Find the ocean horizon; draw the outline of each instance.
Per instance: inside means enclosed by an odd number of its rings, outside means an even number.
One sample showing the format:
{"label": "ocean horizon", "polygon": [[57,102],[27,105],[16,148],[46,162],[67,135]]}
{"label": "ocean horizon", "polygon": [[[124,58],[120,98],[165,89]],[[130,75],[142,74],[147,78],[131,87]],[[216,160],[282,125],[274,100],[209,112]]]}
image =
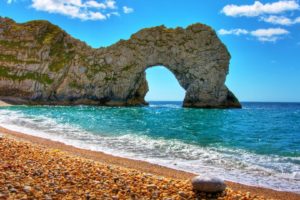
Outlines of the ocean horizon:
{"label": "ocean horizon", "polygon": [[300,193],[300,103],[294,102],[242,102],[243,109],[205,109],[181,108],[182,101],[149,101],[149,106],[139,107],[111,107],[79,106],[13,106],[0,108],[0,126],[16,131],[65,143],[80,148],[103,152],[114,155],[148,162],[176,169],[199,174],[206,174],[220,177],[227,180],[245,184],[264,187],[284,191],[289,191]]}

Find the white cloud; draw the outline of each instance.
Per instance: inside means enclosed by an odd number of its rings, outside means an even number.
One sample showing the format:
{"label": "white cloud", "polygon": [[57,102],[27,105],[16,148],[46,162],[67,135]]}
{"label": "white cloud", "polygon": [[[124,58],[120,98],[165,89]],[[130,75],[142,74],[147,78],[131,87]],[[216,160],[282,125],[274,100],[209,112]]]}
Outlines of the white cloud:
{"label": "white cloud", "polygon": [[294,23],[300,23],[300,17],[297,17],[294,21]]}
{"label": "white cloud", "polygon": [[116,9],[117,8],[116,3],[116,1],[114,0],[106,0],[106,4],[107,8],[114,9]]}
{"label": "white cloud", "polygon": [[229,30],[223,29],[221,29],[217,32],[221,35],[237,35],[248,34],[248,31],[244,29],[233,29]]}
{"label": "white cloud", "polygon": [[255,1],[254,4],[250,5],[242,5],[240,6],[232,4],[231,5],[227,5],[222,9],[222,13],[223,13],[228,16],[236,17],[240,16],[253,17],[262,15],[267,14],[279,14],[288,11],[298,10],[300,7],[296,0],[280,0],[280,1],[269,3],[264,4],[259,1]]}
{"label": "white cloud", "polygon": [[107,18],[99,9],[93,10],[95,9],[89,9],[87,8],[92,6],[95,8],[99,8],[100,4],[95,4],[98,2],[90,1],[84,3],[80,0],[59,0],[61,1],[53,0],[32,0],[32,4],[31,6],[37,10],[42,11],[47,11],[45,12],[60,14],[68,16],[74,18],[78,18],[82,20],[104,20]]}
{"label": "white cloud", "polygon": [[88,7],[97,8],[106,9],[107,7],[107,5],[106,4],[97,2],[98,1],[90,0],[92,1],[88,1],[84,4]]}
{"label": "white cloud", "polygon": [[300,17],[299,17],[295,19],[294,20],[284,16],[276,16],[272,15],[267,17],[262,17],[261,19],[262,21],[274,24],[280,25],[284,25],[286,26],[295,24],[300,23]]}
{"label": "white cloud", "polygon": [[252,32],[250,34],[255,37],[257,37],[258,40],[263,41],[274,42],[281,38],[279,37],[283,35],[289,34],[290,33],[286,30],[281,28],[271,28],[267,29],[258,29],[254,31],[250,31]]}
{"label": "white cloud", "polygon": [[106,17],[110,17],[114,15],[116,16],[120,16],[121,15],[117,12],[113,12],[105,14],[108,16]]}
{"label": "white cloud", "polygon": [[123,6],[123,12],[126,14],[132,13],[134,10],[135,9],[125,6]]}
{"label": "white cloud", "polygon": [[[84,20],[104,20],[114,15],[119,16],[118,8],[116,0],[31,0],[31,7],[39,11],[64,15],[69,17]],[[132,8],[125,6],[123,8],[124,13],[130,13],[134,11]],[[7,0],[6,2],[9,4],[13,3],[16,0]]]}
{"label": "white cloud", "polygon": [[249,35],[254,37],[260,41],[267,42],[276,42],[279,38],[280,40],[281,36],[289,34],[290,33],[286,30],[281,28],[270,28],[266,29],[258,29],[253,31],[249,31],[244,29],[233,29],[229,30],[223,29],[221,29],[217,32],[221,35],[241,35],[241,34],[245,35]]}
{"label": "white cloud", "polygon": [[274,24],[285,25],[289,25],[293,24],[293,21],[289,18],[282,16],[276,16],[272,15],[268,17],[262,17],[261,20],[264,20],[262,21]]}

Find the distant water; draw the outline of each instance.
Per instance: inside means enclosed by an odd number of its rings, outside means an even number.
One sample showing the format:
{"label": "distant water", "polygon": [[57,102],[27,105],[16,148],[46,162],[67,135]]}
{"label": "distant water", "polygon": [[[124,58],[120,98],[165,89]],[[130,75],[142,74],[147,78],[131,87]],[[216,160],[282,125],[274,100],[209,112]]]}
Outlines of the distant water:
{"label": "distant water", "polygon": [[243,103],[243,109],[213,110],[181,108],[181,102],[151,102],[149,107],[140,107],[118,108],[85,106],[65,107],[57,106],[53,107],[45,106],[37,106],[33,107],[25,106],[4,107],[0,108],[0,126],[10,129],[62,142],[79,147],[135,159],[143,160],[178,169],[201,174],[211,174],[229,180],[247,184],[300,193],[300,103]]}

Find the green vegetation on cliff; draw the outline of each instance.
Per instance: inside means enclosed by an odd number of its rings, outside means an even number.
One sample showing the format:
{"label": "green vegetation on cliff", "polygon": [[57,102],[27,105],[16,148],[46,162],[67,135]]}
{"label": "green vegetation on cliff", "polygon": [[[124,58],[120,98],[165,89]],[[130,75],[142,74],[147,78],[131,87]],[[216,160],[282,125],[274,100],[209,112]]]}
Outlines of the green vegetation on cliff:
{"label": "green vegetation on cliff", "polygon": [[50,24],[50,23],[42,21],[35,21],[30,23],[31,26],[37,26],[42,23],[43,23],[45,27],[42,32],[38,37],[38,41],[40,45],[44,46],[46,45],[50,47],[50,51],[49,55],[52,59],[49,68],[50,71],[57,72],[62,69],[67,65],[69,64],[72,59],[74,55],[74,53],[72,50],[73,46],[72,44],[65,41],[65,38],[67,34],[61,29],[58,26]]}
{"label": "green vegetation on cliff", "polygon": [[17,59],[17,57],[13,55],[10,55],[0,54],[0,61],[8,62],[17,63],[17,64],[22,63],[31,64],[35,64],[39,63],[38,61],[34,60],[21,60]]}
{"label": "green vegetation on cliff", "polygon": [[62,69],[67,65],[70,64],[70,63],[74,56],[74,52],[72,51],[68,51],[65,49],[69,49],[71,45],[67,45],[69,46],[66,48],[64,43],[63,38],[62,39],[58,41],[52,45],[50,51],[50,55],[53,59],[49,67],[50,70],[56,72]]}
{"label": "green vegetation on cliff", "polygon": [[22,42],[20,41],[14,41],[0,40],[0,46],[4,46],[3,47],[15,49],[15,48],[19,49],[17,48],[22,48]]}
{"label": "green vegetation on cliff", "polygon": [[71,81],[73,82],[69,83],[69,86],[72,88],[79,89],[83,89],[83,86],[79,84],[75,81]]}
{"label": "green vegetation on cliff", "polygon": [[49,84],[53,83],[53,80],[48,77],[49,76],[45,74],[41,74],[34,72],[25,72],[24,74],[20,75],[16,75],[16,73],[11,71],[11,70],[5,67],[1,66],[0,67],[0,78],[2,77],[13,80],[22,81],[27,79],[34,80],[35,80],[43,84]]}
{"label": "green vegetation on cliff", "polygon": [[[39,34],[37,39],[40,44],[45,45],[50,45],[57,40],[58,36],[62,35],[63,33],[63,31],[57,26],[48,23],[44,25],[46,26],[40,35]],[[38,25],[39,23],[43,23],[43,21],[37,21],[34,23],[30,23],[33,25],[39,26]]]}

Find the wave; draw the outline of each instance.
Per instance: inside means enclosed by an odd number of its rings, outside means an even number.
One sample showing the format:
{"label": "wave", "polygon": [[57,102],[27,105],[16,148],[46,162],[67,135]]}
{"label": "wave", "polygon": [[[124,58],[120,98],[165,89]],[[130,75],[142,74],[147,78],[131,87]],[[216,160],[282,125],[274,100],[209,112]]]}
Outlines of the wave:
{"label": "wave", "polygon": [[198,174],[207,174],[217,176],[227,180],[252,185],[265,187],[279,190],[290,191],[300,193],[300,157],[287,157],[272,155],[260,155],[239,149],[220,147],[202,147],[197,145],[189,144],[183,142],[175,139],[169,140],[162,138],[153,138],[149,136],[132,133],[128,133],[121,135],[112,135],[105,133],[92,133],[87,131],[81,127],[74,124],[62,123],[55,119],[42,116],[24,114],[20,111],[12,110],[6,110],[0,109],[0,125],[8,129],[60,142],[80,148],[104,152],[109,154],[138,160],[142,160],[168,167]]}

